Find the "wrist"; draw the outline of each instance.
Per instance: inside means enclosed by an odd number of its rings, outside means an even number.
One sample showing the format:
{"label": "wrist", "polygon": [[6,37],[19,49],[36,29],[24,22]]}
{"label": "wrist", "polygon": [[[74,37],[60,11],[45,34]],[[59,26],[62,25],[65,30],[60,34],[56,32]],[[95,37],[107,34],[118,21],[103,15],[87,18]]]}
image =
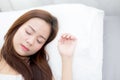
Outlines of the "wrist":
{"label": "wrist", "polygon": [[60,53],[62,58],[72,58],[73,57],[73,53]]}
{"label": "wrist", "polygon": [[73,58],[74,57],[68,56],[64,56],[61,58],[63,63],[67,62],[65,63],[69,62],[72,62]]}

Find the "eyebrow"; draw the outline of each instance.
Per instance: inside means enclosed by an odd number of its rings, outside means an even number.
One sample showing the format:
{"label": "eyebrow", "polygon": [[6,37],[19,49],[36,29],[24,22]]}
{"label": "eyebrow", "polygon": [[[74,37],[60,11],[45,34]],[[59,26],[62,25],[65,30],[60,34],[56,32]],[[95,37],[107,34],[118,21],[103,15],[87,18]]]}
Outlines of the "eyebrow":
{"label": "eyebrow", "polygon": [[34,30],[30,24],[29,27],[30,29],[31,27],[32,31],[36,32],[35,29]]}
{"label": "eyebrow", "polygon": [[[34,28],[30,25],[29,24],[29,29],[30,27],[32,31],[36,32]],[[43,36],[41,35],[39,36],[45,40],[48,40]]]}

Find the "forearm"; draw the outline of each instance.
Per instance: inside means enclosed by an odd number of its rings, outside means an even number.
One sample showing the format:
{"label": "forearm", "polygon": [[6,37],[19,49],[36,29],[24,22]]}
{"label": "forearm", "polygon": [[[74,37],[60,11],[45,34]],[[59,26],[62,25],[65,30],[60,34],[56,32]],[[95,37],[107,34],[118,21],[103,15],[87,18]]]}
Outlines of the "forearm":
{"label": "forearm", "polygon": [[72,60],[74,52],[76,45],[77,40],[76,37],[73,36],[69,34],[63,34],[58,42],[58,49],[61,56],[62,62],[62,80],[72,80]]}
{"label": "forearm", "polygon": [[64,58],[66,57],[63,58],[62,56],[62,80],[72,80],[72,58],[70,57]]}

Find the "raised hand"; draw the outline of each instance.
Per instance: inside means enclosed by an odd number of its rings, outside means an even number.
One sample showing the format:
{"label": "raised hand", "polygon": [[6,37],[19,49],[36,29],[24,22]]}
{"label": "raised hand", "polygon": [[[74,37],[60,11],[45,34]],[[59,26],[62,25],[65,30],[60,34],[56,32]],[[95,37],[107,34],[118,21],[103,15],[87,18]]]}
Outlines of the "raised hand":
{"label": "raised hand", "polygon": [[73,55],[75,48],[77,40],[75,36],[74,36],[70,34],[66,33],[62,35],[61,36],[61,37],[59,41],[58,42],[58,48],[59,52],[63,58],[64,55],[65,56],[69,57]]}

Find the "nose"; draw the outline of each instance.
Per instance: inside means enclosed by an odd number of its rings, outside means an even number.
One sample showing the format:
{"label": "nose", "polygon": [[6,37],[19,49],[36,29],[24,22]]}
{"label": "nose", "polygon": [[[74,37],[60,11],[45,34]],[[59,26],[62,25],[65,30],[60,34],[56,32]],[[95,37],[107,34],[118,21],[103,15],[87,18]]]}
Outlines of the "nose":
{"label": "nose", "polygon": [[35,38],[33,37],[29,37],[26,41],[26,43],[30,46],[32,46],[34,44],[35,40]]}

